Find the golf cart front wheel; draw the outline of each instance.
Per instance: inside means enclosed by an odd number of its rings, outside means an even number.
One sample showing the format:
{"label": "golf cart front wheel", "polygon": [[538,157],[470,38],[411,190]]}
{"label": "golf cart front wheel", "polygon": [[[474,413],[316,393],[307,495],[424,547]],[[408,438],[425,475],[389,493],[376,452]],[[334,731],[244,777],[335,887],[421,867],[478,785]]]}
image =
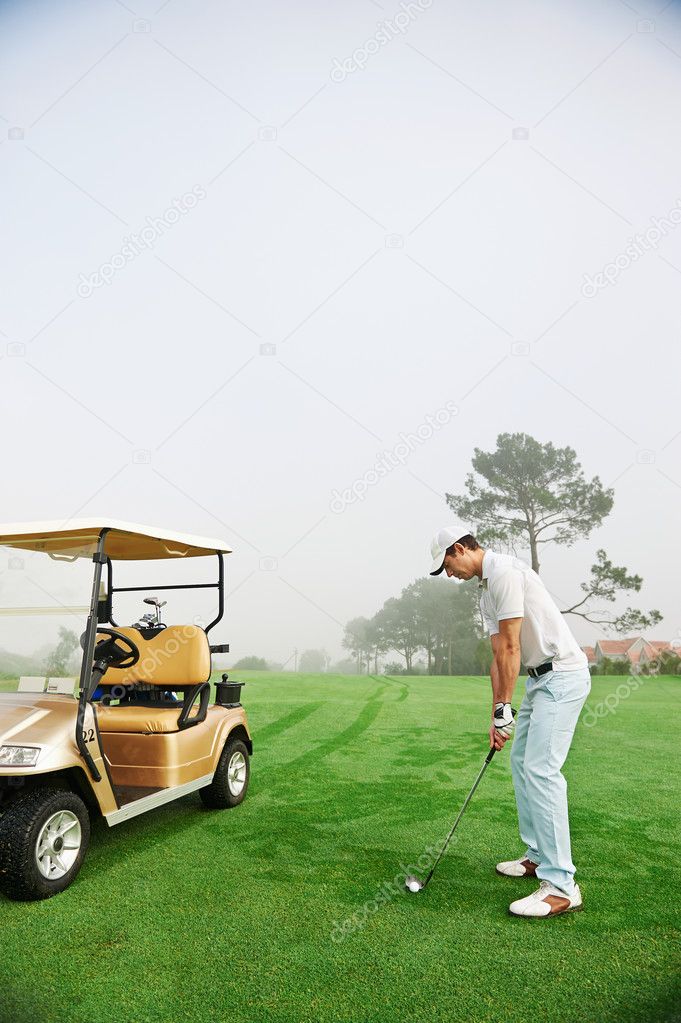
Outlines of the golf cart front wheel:
{"label": "golf cart front wheel", "polygon": [[70,885],[78,873],[89,844],[90,826],[88,811],[81,798],[69,790],[34,789],[15,801],[0,818],[0,890],[12,900],[28,901],[48,898],[62,891]]}
{"label": "golf cart front wheel", "polygon": [[250,777],[250,760],[247,748],[242,740],[235,738],[226,742],[211,784],[200,789],[200,795],[205,806],[212,809],[225,809],[234,807],[241,803],[245,797]]}

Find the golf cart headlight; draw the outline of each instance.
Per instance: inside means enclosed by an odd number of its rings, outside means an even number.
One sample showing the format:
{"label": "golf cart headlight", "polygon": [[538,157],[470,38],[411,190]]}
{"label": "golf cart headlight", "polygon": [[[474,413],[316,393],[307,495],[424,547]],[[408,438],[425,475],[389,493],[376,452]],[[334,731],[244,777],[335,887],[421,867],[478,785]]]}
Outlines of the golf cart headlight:
{"label": "golf cart headlight", "polygon": [[8,745],[4,745],[0,747],[0,767],[5,766],[15,766],[20,767],[31,766],[35,766],[40,754],[40,748]]}

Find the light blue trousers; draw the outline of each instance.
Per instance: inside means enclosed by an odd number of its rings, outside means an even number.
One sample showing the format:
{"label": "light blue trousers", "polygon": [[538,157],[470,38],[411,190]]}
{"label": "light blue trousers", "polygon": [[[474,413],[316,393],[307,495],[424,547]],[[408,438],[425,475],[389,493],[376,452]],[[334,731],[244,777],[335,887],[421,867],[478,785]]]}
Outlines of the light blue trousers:
{"label": "light blue trousers", "polygon": [[567,785],[561,770],[567,756],[580,713],[592,685],[588,668],[569,671],[551,671],[537,678],[527,677],[526,692],[517,716],[511,755],[511,765],[518,812],[520,835],[526,846],[526,857],[538,864],[537,877],[548,881],[568,894],[573,894],[575,866],[572,861],[567,802]]}

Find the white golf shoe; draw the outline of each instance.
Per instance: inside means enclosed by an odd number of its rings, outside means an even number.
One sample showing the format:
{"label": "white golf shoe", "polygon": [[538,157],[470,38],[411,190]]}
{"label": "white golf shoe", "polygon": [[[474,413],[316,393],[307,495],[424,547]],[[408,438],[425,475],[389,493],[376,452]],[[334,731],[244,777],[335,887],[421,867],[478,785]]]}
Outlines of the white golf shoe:
{"label": "white golf shoe", "polygon": [[495,869],[498,874],[511,877],[536,877],[537,864],[524,857],[511,861],[504,861],[497,864]]}
{"label": "white golf shoe", "polygon": [[509,911],[512,915],[526,917],[544,917],[553,916],[582,909],[582,900],[579,886],[575,885],[574,894],[570,896],[547,881],[541,880],[539,889],[525,898],[514,901],[509,907]]}

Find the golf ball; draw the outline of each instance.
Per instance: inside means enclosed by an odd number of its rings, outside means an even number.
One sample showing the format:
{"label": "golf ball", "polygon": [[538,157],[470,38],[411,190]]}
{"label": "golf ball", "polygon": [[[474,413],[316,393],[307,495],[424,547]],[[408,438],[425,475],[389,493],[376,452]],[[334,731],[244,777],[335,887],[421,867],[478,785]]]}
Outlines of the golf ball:
{"label": "golf ball", "polygon": [[410,892],[415,893],[420,890],[420,886],[419,882],[415,879],[411,879],[408,883],[408,888]]}

